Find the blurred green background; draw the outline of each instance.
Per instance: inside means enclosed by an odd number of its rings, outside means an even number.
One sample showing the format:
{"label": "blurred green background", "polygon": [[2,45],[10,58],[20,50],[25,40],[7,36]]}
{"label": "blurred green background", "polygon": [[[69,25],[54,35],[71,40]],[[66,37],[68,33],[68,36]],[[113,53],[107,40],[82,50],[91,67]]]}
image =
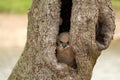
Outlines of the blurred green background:
{"label": "blurred green background", "polygon": [[[33,0],[0,0],[0,12],[14,13],[24,13],[30,8],[32,1]],[[113,5],[115,9],[119,9],[120,11],[120,0],[112,0]]]}
{"label": "blurred green background", "polygon": [[120,0],[112,0],[112,4],[114,8],[115,9],[119,9],[120,11]]}
{"label": "blurred green background", "polygon": [[29,8],[32,2],[32,0],[0,0],[0,12],[4,12],[13,13],[25,13]]}

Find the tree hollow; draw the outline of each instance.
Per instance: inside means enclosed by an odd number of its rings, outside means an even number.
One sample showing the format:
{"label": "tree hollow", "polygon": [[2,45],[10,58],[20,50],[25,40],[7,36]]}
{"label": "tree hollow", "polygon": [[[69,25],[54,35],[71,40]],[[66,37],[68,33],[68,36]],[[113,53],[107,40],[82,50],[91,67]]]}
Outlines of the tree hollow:
{"label": "tree hollow", "polygon": [[61,9],[60,13],[61,23],[59,27],[59,34],[63,32],[69,32],[70,28],[71,24],[70,26],[71,22],[70,20],[71,18],[71,14],[72,4],[72,0],[61,0]]}

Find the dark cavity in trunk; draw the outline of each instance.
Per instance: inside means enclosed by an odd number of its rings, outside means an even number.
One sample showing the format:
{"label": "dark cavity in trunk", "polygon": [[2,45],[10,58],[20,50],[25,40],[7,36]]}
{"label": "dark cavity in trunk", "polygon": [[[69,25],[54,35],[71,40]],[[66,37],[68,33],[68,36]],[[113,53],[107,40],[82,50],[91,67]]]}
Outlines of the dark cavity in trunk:
{"label": "dark cavity in trunk", "polygon": [[71,24],[70,26],[71,22],[70,24],[71,20],[70,22],[71,16],[72,2],[72,0],[61,0],[61,4],[62,2],[61,7],[61,11],[60,15],[61,19],[61,25],[59,27],[59,34],[63,32],[69,32],[70,28]]}

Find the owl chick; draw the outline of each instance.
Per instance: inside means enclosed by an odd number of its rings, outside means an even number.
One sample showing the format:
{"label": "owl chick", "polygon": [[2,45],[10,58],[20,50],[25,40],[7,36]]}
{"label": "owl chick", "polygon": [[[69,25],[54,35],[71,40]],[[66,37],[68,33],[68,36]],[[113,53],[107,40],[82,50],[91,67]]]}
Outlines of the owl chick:
{"label": "owl chick", "polygon": [[56,56],[58,60],[58,62],[67,64],[67,65],[71,67],[76,68],[75,54],[74,53],[71,46],[69,44],[69,33],[67,32],[63,32],[65,33],[61,33],[58,37],[57,42],[57,46],[56,53],[57,51]]}

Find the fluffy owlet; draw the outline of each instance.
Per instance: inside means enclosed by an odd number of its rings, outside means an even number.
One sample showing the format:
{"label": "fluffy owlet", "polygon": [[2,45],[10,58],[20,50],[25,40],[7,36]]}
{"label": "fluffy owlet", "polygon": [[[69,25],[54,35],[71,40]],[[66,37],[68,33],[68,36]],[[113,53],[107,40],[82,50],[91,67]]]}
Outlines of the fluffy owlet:
{"label": "fluffy owlet", "polygon": [[74,53],[71,46],[69,44],[69,33],[67,32],[63,32],[65,33],[61,33],[58,37],[57,42],[57,47],[56,52],[57,50],[56,55],[56,56],[58,60],[58,62],[67,64],[67,65],[71,67],[76,68],[75,54]]}

